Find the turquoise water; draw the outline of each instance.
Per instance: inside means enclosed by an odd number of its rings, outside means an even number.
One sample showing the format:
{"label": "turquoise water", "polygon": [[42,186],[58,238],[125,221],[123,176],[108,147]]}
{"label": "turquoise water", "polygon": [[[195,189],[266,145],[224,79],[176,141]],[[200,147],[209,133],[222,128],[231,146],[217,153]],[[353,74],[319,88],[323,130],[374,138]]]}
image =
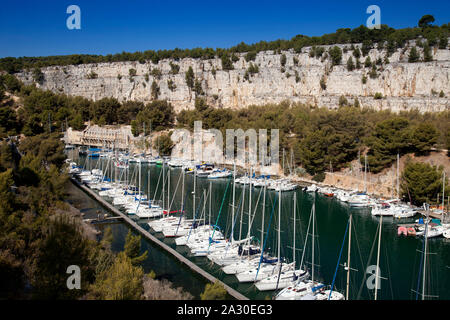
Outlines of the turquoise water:
{"label": "turquoise water", "polygon": [[[367,288],[366,281],[370,274],[365,275],[367,265],[376,265],[378,239],[379,217],[373,217],[368,209],[354,209],[334,199],[318,195],[308,194],[299,189],[294,192],[283,192],[281,196],[281,256],[288,261],[293,261],[293,197],[297,196],[296,229],[297,267],[301,259],[312,206],[315,200],[316,206],[315,235],[315,277],[327,284],[332,284],[348,220],[350,213],[353,218],[351,253],[351,269],[357,269],[351,272],[350,281],[350,299],[373,299],[374,291]],[[416,299],[416,294],[411,290],[416,290],[419,277],[420,283],[419,291],[422,292],[421,260],[423,243],[422,238],[397,236],[397,222],[391,217],[384,217],[382,224],[380,258],[381,287],[378,293],[378,299]],[[181,286],[198,298],[206,282],[203,278],[191,272],[166,253],[155,247],[148,240],[142,240],[143,247],[149,250],[149,257],[144,265],[145,271],[154,270],[158,277],[170,279],[177,286]],[[426,273],[426,295],[437,295],[439,299],[449,299],[450,277],[450,242],[443,238],[429,239],[429,252]],[[211,181],[211,221],[220,226],[229,237],[232,224],[231,220],[232,186],[231,179],[220,179]],[[212,274],[251,299],[263,299],[272,296],[273,292],[260,292],[251,284],[243,284],[238,282],[235,276],[224,274],[219,267],[203,257],[190,257],[186,247],[176,247],[173,239],[164,238],[162,234],[155,233],[157,237],[173,247]],[[193,201],[192,196],[194,175],[190,174],[185,175],[185,191],[183,196],[181,184],[181,169],[170,169],[165,167],[166,172],[170,171],[170,200],[173,204],[171,210],[181,210],[181,200],[185,198],[185,213],[190,219],[193,215]],[[278,193],[267,190],[264,220],[265,232],[269,228],[265,250],[275,256],[277,252],[278,223]],[[157,199],[161,198],[162,180],[156,189],[158,179],[162,170],[162,166],[143,164],[141,168],[142,190],[148,194],[148,172],[150,172],[150,194],[152,198],[157,190]],[[261,237],[263,206],[263,195],[260,188],[252,188],[252,217],[255,213],[250,234],[259,241]],[[343,247],[341,260],[336,273],[335,289],[341,292],[345,292],[347,274],[342,265],[347,259],[347,238]],[[122,223],[112,224],[115,240],[113,247],[121,251],[128,226]],[[209,191],[210,180],[197,177],[196,208],[203,212],[203,190]],[[245,191],[244,214],[242,218],[241,236],[245,237],[248,231],[249,187]],[[310,233],[304,255],[306,266],[311,269],[311,243],[312,235]],[[242,203],[243,185],[236,185],[236,206]],[[239,238],[241,216],[237,215],[234,231],[235,239]],[[97,161],[106,165],[107,160],[96,160],[87,161],[86,167],[97,167]],[[99,205],[91,199],[91,211],[98,210]],[[148,230],[147,220],[140,218],[139,223]],[[206,220],[209,215],[209,201],[206,201]],[[130,174],[135,169],[138,165],[130,165]],[[79,159],[79,163],[84,164],[84,159]],[[408,222],[414,219],[400,221]]]}

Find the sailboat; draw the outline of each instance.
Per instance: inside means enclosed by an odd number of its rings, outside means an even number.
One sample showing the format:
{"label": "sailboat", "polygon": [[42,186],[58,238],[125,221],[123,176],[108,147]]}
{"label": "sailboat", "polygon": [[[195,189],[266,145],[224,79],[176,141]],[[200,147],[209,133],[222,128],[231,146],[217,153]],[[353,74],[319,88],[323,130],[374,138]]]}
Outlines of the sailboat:
{"label": "sailboat", "polygon": [[[253,252],[254,247],[250,247],[246,248],[241,245],[249,241],[247,238],[243,239],[241,237],[241,233],[243,213],[244,206],[242,205],[239,236],[239,240],[235,240],[234,237],[235,215],[237,219],[235,212],[235,186],[237,182],[236,175],[236,166],[234,163],[233,178],[233,188],[232,211],[232,225],[231,229],[230,240],[225,243],[213,244],[209,247],[209,251],[207,255],[207,258],[216,264],[220,266],[225,266],[233,264],[240,260],[244,256],[253,255],[259,251]],[[242,192],[242,202],[245,198],[245,185]],[[211,250],[212,246],[215,250]]]}
{"label": "sailboat", "polygon": [[291,270],[282,271],[277,274],[272,275],[266,278],[259,281],[255,284],[258,290],[262,291],[283,289],[288,286],[294,281],[301,281],[306,280],[309,276],[309,272],[301,269],[295,269],[296,245],[295,247],[296,233],[296,194],[294,194],[293,201],[294,201],[293,220],[293,264],[294,268]]}
{"label": "sailboat", "polygon": [[[310,219],[312,220],[312,266],[311,279],[303,281],[299,280],[293,282],[287,287],[282,290],[275,296],[275,300],[300,300],[303,296],[310,295],[314,295],[319,291],[325,292],[325,285],[319,282],[315,281],[314,276],[314,266],[315,268],[314,259],[315,231],[315,196],[313,201],[312,211]],[[303,258],[305,253],[304,249],[300,268],[303,264]],[[305,240],[305,248],[307,243],[307,240]],[[308,229],[307,236],[309,231],[309,224]]]}
{"label": "sailboat", "polygon": [[[429,237],[427,233],[429,232],[428,226],[429,222],[428,220],[429,210],[429,206],[428,204],[424,204],[427,213],[427,217],[425,225],[425,231],[423,243],[422,259],[421,264],[422,268],[419,272],[417,286],[417,290],[411,290],[416,293],[416,300],[418,300],[419,296],[420,294],[423,301],[427,298],[437,298],[437,296],[435,296],[427,294],[426,289],[426,273],[427,259],[429,254],[428,249],[428,239]],[[420,286],[420,278],[422,272],[422,292],[419,292]]]}
{"label": "sailboat", "polygon": [[[244,272],[250,270],[255,269],[260,263],[261,258],[258,256],[247,256],[245,257],[240,256],[237,261],[229,265],[225,265],[222,269],[226,274],[236,274]],[[265,238],[264,237],[264,227],[265,205],[266,193],[267,193],[266,183],[264,187],[261,191],[263,194],[263,201],[262,220],[261,235],[261,239]],[[272,258],[268,256],[263,255],[263,259],[264,263],[268,263],[273,264],[279,260]],[[261,245],[260,252],[263,252],[263,241],[261,241]]]}
{"label": "sailboat", "polygon": [[294,269],[294,263],[284,264],[281,261],[281,255],[280,257],[281,249],[281,202],[281,189],[278,190],[279,195],[279,199],[278,218],[278,237],[277,262],[275,265],[266,263],[261,263],[262,259],[258,266],[244,272],[240,273],[236,275],[239,282],[255,282],[266,278],[273,275],[277,274],[281,272],[285,272],[290,271]]}
{"label": "sailboat", "polygon": [[[315,291],[314,294],[308,294],[302,297],[301,296],[301,300],[349,300],[350,282],[350,270],[358,271],[351,268],[351,253],[351,244],[352,222],[352,214],[350,214],[345,234],[339,256],[335,272],[332,283],[330,289],[323,291]],[[344,263],[344,268],[347,272],[346,287],[346,297],[340,292],[334,290],[335,281],[341,258],[345,240],[347,235],[347,231],[349,233],[348,242],[347,263]]]}

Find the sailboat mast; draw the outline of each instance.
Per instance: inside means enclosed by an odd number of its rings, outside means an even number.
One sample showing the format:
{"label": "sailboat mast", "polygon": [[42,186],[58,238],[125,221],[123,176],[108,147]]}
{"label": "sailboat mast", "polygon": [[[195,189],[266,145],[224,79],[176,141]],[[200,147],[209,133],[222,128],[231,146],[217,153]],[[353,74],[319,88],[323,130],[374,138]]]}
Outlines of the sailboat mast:
{"label": "sailboat mast", "polygon": [[382,223],[383,215],[380,216],[379,231],[378,247],[377,258],[377,266],[376,271],[375,290],[375,300],[377,300],[378,290],[379,284],[378,286],[379,280],[379,265],[380,251],[381,239]]}
{"label": "sailboat mast", "polygon": [[145,132],[146,134],[145,127],[145,121],[143,124],[143,135],[144,151],[144,157],[146,153],[146,147]]}
{"label": "sailboat mast", "polygon": [[242,194],[242,202],[240,218],[239,236],[239,240],[242,240],[242,227],[243,217],[245,202],[245,196],[246,184],[244,181],[244,186]]}
{"label": "sailboat mast", "polygon": [[153,157],[152,146],[152,123],[150,119],[150,131],[149,129],[150,143],[149,147],[150,149],[150,156]]}
{"label": "sailboat mast", "polygon": [[147,199],[149,202],[149,208],[151,203],[150,200],[151,202],[150,195],[150,168],[148,168],[148,178],[147,182],[148,186],[147,185],[148,189],[148,195]]}
{"label": "sailboat mast", "polygon": [[314,261],[314,253],[315,235],[315,196],[314,194],[313,212],[312,230],[312,281],[314,284],[314,266],[315,268]]}
{"label": "sailboat mast", "polygon": [[185,179],[185,171],[183,168],[182,173],[182,191],[181,196],[182,194],[181,201],[181,205],[182,215],[184,212],[184,195]]}
{"label": "sailboat mast", "polygon": [[442,217],[445,218],[444,216],[445,212],[445,184],[445,171],[443,171],[443,188],[442,205]]}
{"label": "sailboat mast", "polygon": [[264,187],[263,202],[262,219],[261,236],[261,251],[262,253],[264,249],[263,245],[264,233],[264,225],[265,211],[266,193],[266,179],[264,176]]}
{"label": "sailboat mast", "polygon": [[236,164],[234,160],[233,169],[233,186],[232,205],[232,218],[231,239],[231,243],[235,242],[234,241],[234,225],[235,207],[235,188],[236,170]]}
{"label": "sailboat mast", "polygon": [[365,155],[365,163],[364,178],[364,192],[367,192],[367,181],[366,183],[367,177],[367,155]]}
{"label": "sailboat mast", "polygon": [[348,250],[347,273],[346,293],[346,300],[349,300],[349,292],[350,274],[350,266],[351,248],[351,241],[352,223],[352,214],[350,214],[349,221],[349,233],[348,246]]}
{"label": "sailboat mast", "polygon": [[278,221],[278,253],[277,251],[278,264],[280,264],[280,253],[281,245],[280,247],[281,241],[281,236],[280,238],[281,230],[281,186],[279,189],[279,196]]}
{"label": "sailboat mast", "polygon": [[203,214],[201,215],[200,216],[201,219],[202,215],[204,216],[202,217],[206,220],[204,215],[206,215],[206,189],[203,189],[203,200],[204,198],[203,205]]}
{"label": "sailboat mast", "polygon": [[[208,224],[211,225],[211,200],[212,194],[211,196],[212,190],[212,183],[210,180],[209,187],[209,220]],[[205,200],[206,202],[206,199]]]}
{"label": "sailboat mast", "polygon": [[293,257],[294,269],[295,271],[296,253],[295,245],[296,243],[296,195],[294,192],[294,197],[293,197],[294,202],[293,219]]}
{"label": "sailboat mast", "polygon": [[162,207],[164,211],[165,205],[165,173],[164,169],[165,165],[165,161],[163,158],[162,165],[163,182],[162,191]]}
{"label": "sailboat mast", "polygon": [[195,201],[196,185],[196,175],[197,177],[196,168],[194,171],[194,189],[192,193],[193,195],[193,218],[195,215]]}
{"label": "sailboat mast", "polygon": [[168,170],[168,178],[167,176],[168,181],[167,196],[167,210],[169,215],[170,210],[170,170]]}
{"label": "sailboat mast", "polygon": [[[248,221],[248,236],[247,234],[248,242],[248,246],[250,247],[251,226],[251,219],[252,195],[252,168],[250,168],[250,172],[249,189],[249,202]],[[250,258],[250,255],[247,256]]]}
{"label": "sailboat mast", "polygon": [[397,155],[397,167],[396,184],[397,198],[401,197],[400,196],[399,189],[399,152]]}
{"label": "sailboat mast", "polygon": [[141,161],[139,161],[139,180],[138,178],[139,184],[138,190],[139,198],[139,203],[141,199]]}
{"label": "sailboat mast", "polygon": [[429,210],[429,206],[427,206],[427,214],[425,227],[424,236],[424,242],[425,240],[424,249],[424,256],[423,269],[422,274],[423,272],[422,286],[423,290],[422,291],[422,300],[425,300],[426,286],[425,288],[426,282],[426,274],[425,269],[426,271],[427,255],[428,235],[428,230]]}
{"label": "sailboat mast", "polygon": [[292,172],[294,169],[294,165],[293,154],[294,156],[293,152],[293,148],[291,148],[291,158],[290,169],[290,173],[292,176]]}

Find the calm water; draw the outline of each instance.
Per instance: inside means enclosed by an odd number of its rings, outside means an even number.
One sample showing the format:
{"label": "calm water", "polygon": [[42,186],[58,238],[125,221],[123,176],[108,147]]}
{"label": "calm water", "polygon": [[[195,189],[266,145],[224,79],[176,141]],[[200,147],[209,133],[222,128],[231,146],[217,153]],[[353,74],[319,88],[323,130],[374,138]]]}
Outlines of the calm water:
{"label": "calm water", "polygon": [[[264,211],[262,188],[252,188],[252,216],[251,233],[257,243],[261,238],[262,218],[264,212],[264,223],[266,250],[276,257],[277,251],[278,226],[281,226],[281,256],[288,261],[293,261],[293,232],[294,196],[297,197],[295,246],[297,250],[296,260],[298,268],[304,250],[304,262],[311,271],[312,251],[312,230],[309,231],[307,246],[303,248],[314,200],[316,205],[314,261],[315,266],[315,277],[327,284],[332,284],[350,213],[353,219],[351,250],[351,268],[355,270],[350,273],[350,299],[374,299],[374,290],[367,289],[366,282],[370,274],[364,273],[368,265],[376,265],[378,238],[377,231],[379,227],[380,218],[372,216],[368,209],[352,209],[339,201],[319,195],[308,194],[299,189],[294,192],[283,192],[281,196],[281,224],[278,221],[278,193],[268,190],[266,194],[266,203]],[[423,242],[421,238],[397,236],[397,222],[391,217],[384,217],[382,222],[380,261],[381,282],[378,299],[415,299],[418,280],[420,275],[420,291],[422,291],[421,263]],[[144,266],[146,271],[154,270],[158,277],[166,278],[174,282],[175,286],[181,286],[198,298],[206,283],[202,277],[193,273],[167,254],[144,239],[142,242],[143,248],[149,250],[149,256]],[[426,291],[428,295],[435,295],[442,299],[450,299],[450,242],[443,238],[429,239],[429,252],[426,272],[427,278]],[[206,219],[220,226],[229,237],[232,226],[232,197],[233,185],[231,179],[220,179],[211,181],[211,212],[209,208],[210,204],[208,197],[205,207]],[[240,284],[234,275],[225,275],[217,265],[213,264],[205,257],[190,257],[186,247],[176,247],[173,239],[167,239],[156,232],[157,237],[173,247],[212,274],[251,299],[262,299],[272,296],[273,292],[260,292],[251,284]],[[180,210],[182,199],[185,199],[185,213],[188,218],[193,218],[193,199],[192,195],[194,176],[186,173],[184,195],[182,191],[181,169],[166,169],[165,173],[170,172],[170,196],[171,210]],[[239,232],[243,238],[248,234],[249,188],[242,185],[236,185],[236,199],[235,204],[239,213],[235,216],[234,237],[239,240]],[[151,198],[161,199],[162,177],[157,188],[162,166],[143,164],[141,168],[142,189],[146,194],[150,190]],[[347,237],[343,246],[342,255],[336,274],[335,290],[345,292],[347,274],[342,265],[347,259]],[[196,205],[197,215],[202,214],[204,209],[203,192],[209,190],[210,180],[203,178],[196,178]],[[96,210],[103,210],[96,202],[77,189],[71,199],[84,199],[77,201],[86,212],[95,215]],[[129,227],[123,223],[113,223],[112,227],[114,235],[113,249],[121,250]],[[105,166],[108,160],[91,160],[87,162],[81,157],[78,163],[90,168]],[[148,230],[147,220],[140,218],[139,223]],[[130,165],[131,178],[138,165]],[[167,180],[165,186],[167,202],[167,189],[168,185]],[[150,186],[147,182],[150,171]],[[242,204],[244,211],[241,217]],[[415,219],[401,221],[408,222]]]}

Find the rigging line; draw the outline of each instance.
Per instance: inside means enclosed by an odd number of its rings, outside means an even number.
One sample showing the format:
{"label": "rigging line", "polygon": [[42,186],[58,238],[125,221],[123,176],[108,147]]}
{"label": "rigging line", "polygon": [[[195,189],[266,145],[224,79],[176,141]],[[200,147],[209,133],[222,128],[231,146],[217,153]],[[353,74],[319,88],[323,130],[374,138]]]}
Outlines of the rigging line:
{"label": "rigging line", "polygon": [[[194,218],[191,227],[192,228],[195,223],[196,217],[200,206],[202,202],[203,196],[202,194],[202,197],[201,197],[193,218]],[[178,233],[179,225],[180,227],[182,216],[183,218],[184,210],[183,212],[180,216],[179,221],[177,225],[177,229],[176,230],[175,235]]]}
{"label": "rigging line", "polygon": [[[197,214],[201,204],[202,204],[202,199],[204,198],[204,200],[203,200],[205,203],[207,198],[208,200],[208,195],[204,195],[205,194],[203,192],[202,195],[200,198],[199,204],[198,204],[196,212],[194,215],[194,220],[189,229],[189,232],[187,240],[189,240],[189,238],[191,234],[192,229],[194,228],[195,222],[197,219]],[[197,220],[201,220],[202,216],[205,214],[205,210],[202,211],[204,212],[200,215],[200,219]],[[204,197],[203,196],[203,195],[206,196]],[[186,196],[187,198],[187,193]]]}
{"label": "rigging line", "polygon": [[[317,240],[316,242],[318,254],[317,255],[317,259],[318,261],[317,266],[320,267],[321,261],[320,257],[321,257],[320,245],[319,238],[320,240],[319,233],[317,219],[317,211],[316,209],[314,217],[314,221],[315,231],[313,229],[314,237],[318,239]],[[320,270],[320,268],[317,269],[318,276],[321,275]],[[312,265],[312,269],[313,268],[316,266]]]}
{"label": "rigging line", "polygon": [[354,233],[352,233],[353,237],[355,240],[358,251],[359,256],[361,265],[362,266],[364,265],[362,257],[361,250],[358,238],[358,233],[357,235],[355,224],[352,224],[352,230],[350,230]]}
{"label": "rigging line", "polygon": [[[338,260],[333,278],[330,293],[328,299],[329,300],[330,300],[333,290],[337,273],[340,261],[342,254],[343,249],[347,235],[348,229],[349,229],[350,219],[349,219],[347,224],[345,232],[344,237],[340,251]],[[347,267],[350,268],[350,266]]]}
{"label": "rigging line", "polygon": [[[228,234],[229,230],[230,232],[232,238],[234,236],[231,232],[233,232],[234,227],[234,223],[232,215],[228,215],[225,230],[225,234]],[[238,205],[237,207],[233,202],[230,206],[230,203],[229,206],[234,207],[235,212],[235,216],[237,216],[239,215],[239,211],[238,207],[240,208],[240,205],[242,197],[242,192],[240,196],[239,195],[239,200]],[[229,224],[228,220],[232,221]],[[230,227],[231,225],[231,230],[229,229]]]}
{"label": "rigging line", "polygon": [[[226,247],[224,253],[223,257],[225,257],[228,252],[228,250],[232,244],[231,242],[232,241],[228,242]],[[232,228],[231,232],[235,231],[234,230],[234,226],[237,221],[237,219],[239,215],[239,213],[238,213],[235,218],[234,223],[232,223]],[[238,204],[237,210],[239,211],[240,207],[242,203],[243,198],[241,197]],[[231,234],[231,239],[233,239],[233,234]],[[242,257],[242,252],[241,255]]]}
{"label": "rigging line", "polygon": [[[418,299],[419,292],[420,286],[420,280],[422,276],[423,260],[424,260],[423,257],[425,250],[425,237],[424,240],[422,243],[422,253],[420,261],[419,271],[417,281],[416,298],[417,301]],[[424,227],[427,228],[427,226]],[[425,232],[426,234],[426,229]],[[424,287],[423,290],[425,289]]]}
{"label": "rigging line", "polygon": [[[209,189],[208,192],[204,192],[207,190],[203,189],[204,197],[202,213],[201,212],[199,219],[197,220],[201,221],[203,220],[205,226],[206,224],[206,208],[207,200],[209,196]],[[211,226],[210,222],[208,225]]]}
{"label": "rigging line", "polygon": [[416,272],[415,267],[416,267],[418,262],[417,261],[417,256],[418,256],[417,252],[418,250],[416,248],[416,255],[415,253],[414,263],[410,265],[414,266],[413,272],[411,274],[411,278],[410,282],[411,292],[410,297],[412,301],[413,298],[413,293],[415,293],[414,287],[415,281],[415,276]]}
{"label": "rigging line", "polygon": [[240,222],[239,233],[239,240],[243,239],[242,238],[242,227],[243,213],[245,205],[245,197],[246,185],[244,182],[244,187],[242,189],[242,196],[244,200],[243,199],[244,203],[244,206],[243,204],[241,212],[240,220],[241,224]]}
{"label": "rigging line", "polygon": [[180,182],[182,177],[182,174],[180,174],[179,177],[175,190],[173,194],[174,196],[172,198],[171,204],[170,202],[168,209],[168,212],[172,211],[170,210],[175,199],[175,196],[177,192],[179,185]]}
{"label": "rigging line", "polygon": [[[255,208],[253,211],[253,215],[250,222],[249,229],[250,230],[254,220],[256,215],[256,210],[257,212],[259,202],[263,189],[262,187],[256,203]],[[250,231],[248,233],[250,237]],[[250,211],[249,214],[251,214]]]}
{"label": "rigging line", "polygon": [[306,246],[308,242],[309,229],[310,229],[312,217],[312,210],[311,208],[311,212],[309,220],[306,234],[304,244],[304,248],[302,254],[302,256],[300,264],[300,269],[302,270],[303,263],[306,250]]}
{"label": "rigging line", "polygon": [[[218,217],[217,217],[215,225],[217,225],[219,219],[222,211],[224,201],[231,181],[231,179],[230,179],[227,184],[227,185],[222,201],[219,212]],[[215,230],[214,228],[212,235],[209,240],[208,250],[207,250],[209,253],[209,249],[213,238],[214,236]]]}
{"label": "rigging line", "polygon": [[[370,253],[369,252],[369,257],[367,261],[367,264],[365,269],[366,271],[368,267],[372,256],[376,241],[377,241],[377,237],[379,230],[379,226],[375,235]],[[359,291],[358,290],[357,300],[359,300],[364,284],[366,280],[367,274],[368,273],[364,273],[363,281],[362,282]],[[371,295],[370,292],[369,290],[369,295]]]}
{"label": "rigging line", "polygon": [[155,190],[155,191],[153,199],[158,199],[156,198],[157,194],[159,185],[162,174],[162,170],[161,169],[159,176]]}
{"label": "rigging line", "polygon": [[[300,237],[303,241],[303,234],[301,226],[301,209],[300,202],[302,201],[297,201],[296,208],[296,217],[298,221],[298,225],[301,227],[297,228],[300,230]],[[295,257],[294,256],[294,261],[296,261]]]}
{"label": "rigging line", "polygon": [[[236,215],[234,221],[232,221],[232,230],[229,232],[233,233],[234,231],[234,227],[240,214],[240,209],[242,204],[243,206],[243,197],[241,196],[239,200],[238,206],[236,207],[237,211],[236,209],[237,214]],[[234,234],[231,234],[231,238],[233,238]]]}
{"label": "rigging line", "polygon": [[[268,231],[265,238],[263,246],[263,250],[261,252],[260,260],[258,265],[257,272],[255,278],[256,280],[257,278],[262,260],[263,259],[263,255],[265,248],[265,247],[267,243],[267,238],[269,234],[269,231]],[[268,228],[267,230],[270,230],[270,227],[274,211],[275,207],[276,202],[277,204],[278,198],[279,197],[276,197],[274,202],[273,205],[269,221]]]}
{"label": "rigging line", "polygon": [[390,285],[390,288],[392,300],[394,300],[394,296],[392,283],[392,279],[390,275],[390,271],[389,262],[387,251],[387,248],[386,245],[384,249],[386,258],[386,263],[388,271],[388,277]]}
{"label": "rigging line", "polygon": [[186,192],[183,203],[181,210],[181,214],[180,217],[183,216],[185,211],[184,212],[184,207],[186,203],[186,199],[189,193],[187,190]]}

